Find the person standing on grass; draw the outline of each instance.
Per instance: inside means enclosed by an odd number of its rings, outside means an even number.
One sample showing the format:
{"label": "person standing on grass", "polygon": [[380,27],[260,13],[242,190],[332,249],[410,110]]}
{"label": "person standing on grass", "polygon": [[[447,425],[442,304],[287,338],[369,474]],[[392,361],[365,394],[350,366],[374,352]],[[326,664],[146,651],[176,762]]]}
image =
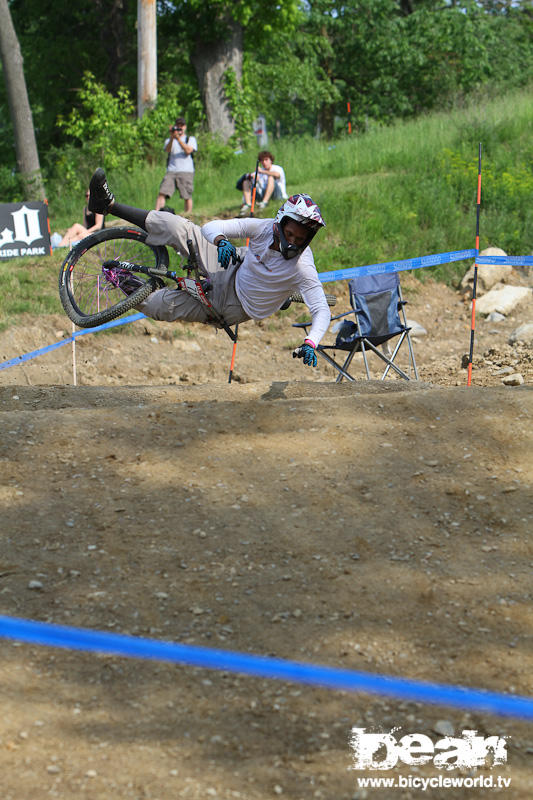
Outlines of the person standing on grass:
{"label": "person standing on grass", "polygon": [[178,117],[173,125],[169,127],[170,136],[165,140],[164,149],[167,154],[167,171],[161,183],[156,201],[155,210],[162,210],[168,200],[177,189],[184,202],[184,213],[189,215],[194,205],[192,200],[194,177],[194,154],[197,150],[197,143],[194,136],[188,136],[186,132],[187,126],[184,117]]}
{"label": "person standing on grass", "polygon": [[[258,203],[258,208],[264,209],[271,199],[287,200],[286,182],[284,169],[280,165],[274,164],[274,156],[267,150],[258,153],[259,164],[256,191],[256,199]],[[249,173],[242,183],[243,203],[239,213],[240,217],[248,216],[251,210],[251,198],[253,186],[254,173]]]}
{"label": "person standing on grass", "polygon": [[[170,245],[183,256],[188,256],[188,240],[192,240],[201,271],[209,280],[209,300],[216,311],[229,326],[252,319],[261,320],[277,312],[291,294],[300,293],[309,309],[312,320],[309,336],[293,352],[293,357],[302,358],[305,365],[317,366],[316,346],[328,329],[331,315],[309,245],[315,235],[325,224],[319,208],[307,194],[296,194],[287,199],[279,209],[274,219],[243,219],[213,220],[200,227],[183,217],[160,211],[148,211],[118,203],[108,186],[104,170],[99,167],[91,178],[89,208],[96,213],[111,213],[148,232],[147,243],[153,245]],[[153,292],[136,308],[152,319],[168,321],[187,321],[218,325],[209,315],[209,310],[198,300],[186,292],[166,287]],[[143,283],[128,270],[124,270],[116,285],[127,295]],[[249,246],[237,250],[229,239],[249,239]]]}

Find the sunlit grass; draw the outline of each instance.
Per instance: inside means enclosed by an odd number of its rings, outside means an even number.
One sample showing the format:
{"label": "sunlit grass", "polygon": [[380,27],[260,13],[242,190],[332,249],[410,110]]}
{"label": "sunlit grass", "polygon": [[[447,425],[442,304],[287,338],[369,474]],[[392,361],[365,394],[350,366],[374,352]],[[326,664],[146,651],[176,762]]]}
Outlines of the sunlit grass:
{"label": "sunlit grass", "polygon": [[[533,91],[522,90],[496,99],[478,98],[468,106],[444,113],[434,113],[386,127],[372,124],[364,134],[347,136],[332,142],[308,138],[273,140],[269,148],[286,171],[289,193],[307,191],[320,205],[328,227],[314,241],[313,248],[318,270],[355,266],[474,247],[475,239],[478,142],[482,143],[486,182],[482,192],[480,247],[499,246],[514,256],[531,253],[533,234],[533,202],[525,197],[533,177],[530,166],[533,162]],[[15,259],[0,263],[0,326],[25,311],[37,315],[62,311],[57,292],[57,274],[67,250],[59,250],[46,259]],[[256,147],[215,168],[198,157],[192,220],[199,223],[218,216],[233,217],[240,207],[241,195],[235,188],[236,179],[245,171],[253,170],[257,153]],[[108,178],[117,197],[125,203],[145,209],[153,208],[164,169],[164,154],[159,165],[139,164],[132,173],[109,173]],[[83,195],[48,198],[52,230],[64,231],[73,221],[80,220],[85,200]],[[463,274],[467,265],[461,262],[418,272],[451,283]],[[169,203],[180,214],[183,202],[176,194]],[[273,203],[259,216],[273,216],[278,204]],[[109,217],[111,225],[119,220]]]}

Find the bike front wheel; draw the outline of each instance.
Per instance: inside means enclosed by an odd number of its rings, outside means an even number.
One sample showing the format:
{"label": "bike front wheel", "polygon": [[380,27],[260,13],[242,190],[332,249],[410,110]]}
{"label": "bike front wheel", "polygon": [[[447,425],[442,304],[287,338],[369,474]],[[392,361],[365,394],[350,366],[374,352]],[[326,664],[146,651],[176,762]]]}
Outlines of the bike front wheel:
{"label": "bike front wheel", "polygon": [[146,241],[147,233],[138,229],[121,227],[104,229],[88,236],[72,248],[62,265],[59,277],[59,295],[66,314],[78,327],[87,328],[96,327],[112,320],[141,303],[157,288],[163,285],[161,281],[142,273],[111,269],[105,266],[109,261],[125,261],[151,268],[168,270],[169,257],[165,247],[149,245]]}

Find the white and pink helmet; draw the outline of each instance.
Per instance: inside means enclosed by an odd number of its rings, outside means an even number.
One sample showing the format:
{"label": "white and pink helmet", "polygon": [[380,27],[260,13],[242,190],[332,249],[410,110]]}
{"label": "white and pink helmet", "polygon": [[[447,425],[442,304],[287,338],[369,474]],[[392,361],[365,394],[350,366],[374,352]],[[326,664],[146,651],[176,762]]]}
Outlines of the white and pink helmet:
{"label": "white and pink helmet", "polygon": [[[299,255],[307,247],[314,236],[321,227],[325,227],[325,223],[322,217],[320,209],[308,194],[295,194],[288,198],[277,212],[274,223],[274,232],[280,237],[280,250],[284,258],[289,259]],[[304,245],[300,247],[288,243],[284,234],[284,222],[288,219],[292,219],[309,229],[309,234]]]}

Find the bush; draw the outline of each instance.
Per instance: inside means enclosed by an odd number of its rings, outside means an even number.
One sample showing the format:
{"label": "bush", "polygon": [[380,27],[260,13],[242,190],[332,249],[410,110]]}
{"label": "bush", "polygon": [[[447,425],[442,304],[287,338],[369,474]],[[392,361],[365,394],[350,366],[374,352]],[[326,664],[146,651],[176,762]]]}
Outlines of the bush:
{"label": "bush", "polygon": [[198,161],[216,167],[230,160],[233,154],[232,146],[203,131],[205,118],[199,92],[188,84],[178,84],[167,79],[162,82],[155,107],[146,111],[139,121],[135,115],[135,106],[127,89],[121,88],[115,97],[96,81],[93,75],[87,71],[84,78],[84,86],[78,91],[79,107],[73,109],[67,119],[59,118],[58,124],[72,140],[71,144],[59,149],[51,148],[47,160],[49,172],[53,179],[57,177],[71,189],[77,192],[85,185],[96,166],[101,165],[110,170],[132,172],[138,164],[147,161],[151,164],[163,162],[163,143],[168,134],[169,125],[180,115],[186,116],[188,132],[200,141]]}
{"label": "bush", "polygon": [[0,196],[5,203],[16,202],[21,202],[24,198],[24,193],[22,183],[18,173],[6,166],[0,164]]}
{"label": "bush", "polygon": [[128,169],[133,161],[142,156],[142,145],[137,124],[134,116],[135,106],[127,89],[121,87],[115,97],[95,80],[90,71],[84,74],[84,85],[78,92],[81,108],[74,108],[67,119],[60,117],[57,124],[64,129],[67,134],[86,148],[94,161],[109,168]]}

